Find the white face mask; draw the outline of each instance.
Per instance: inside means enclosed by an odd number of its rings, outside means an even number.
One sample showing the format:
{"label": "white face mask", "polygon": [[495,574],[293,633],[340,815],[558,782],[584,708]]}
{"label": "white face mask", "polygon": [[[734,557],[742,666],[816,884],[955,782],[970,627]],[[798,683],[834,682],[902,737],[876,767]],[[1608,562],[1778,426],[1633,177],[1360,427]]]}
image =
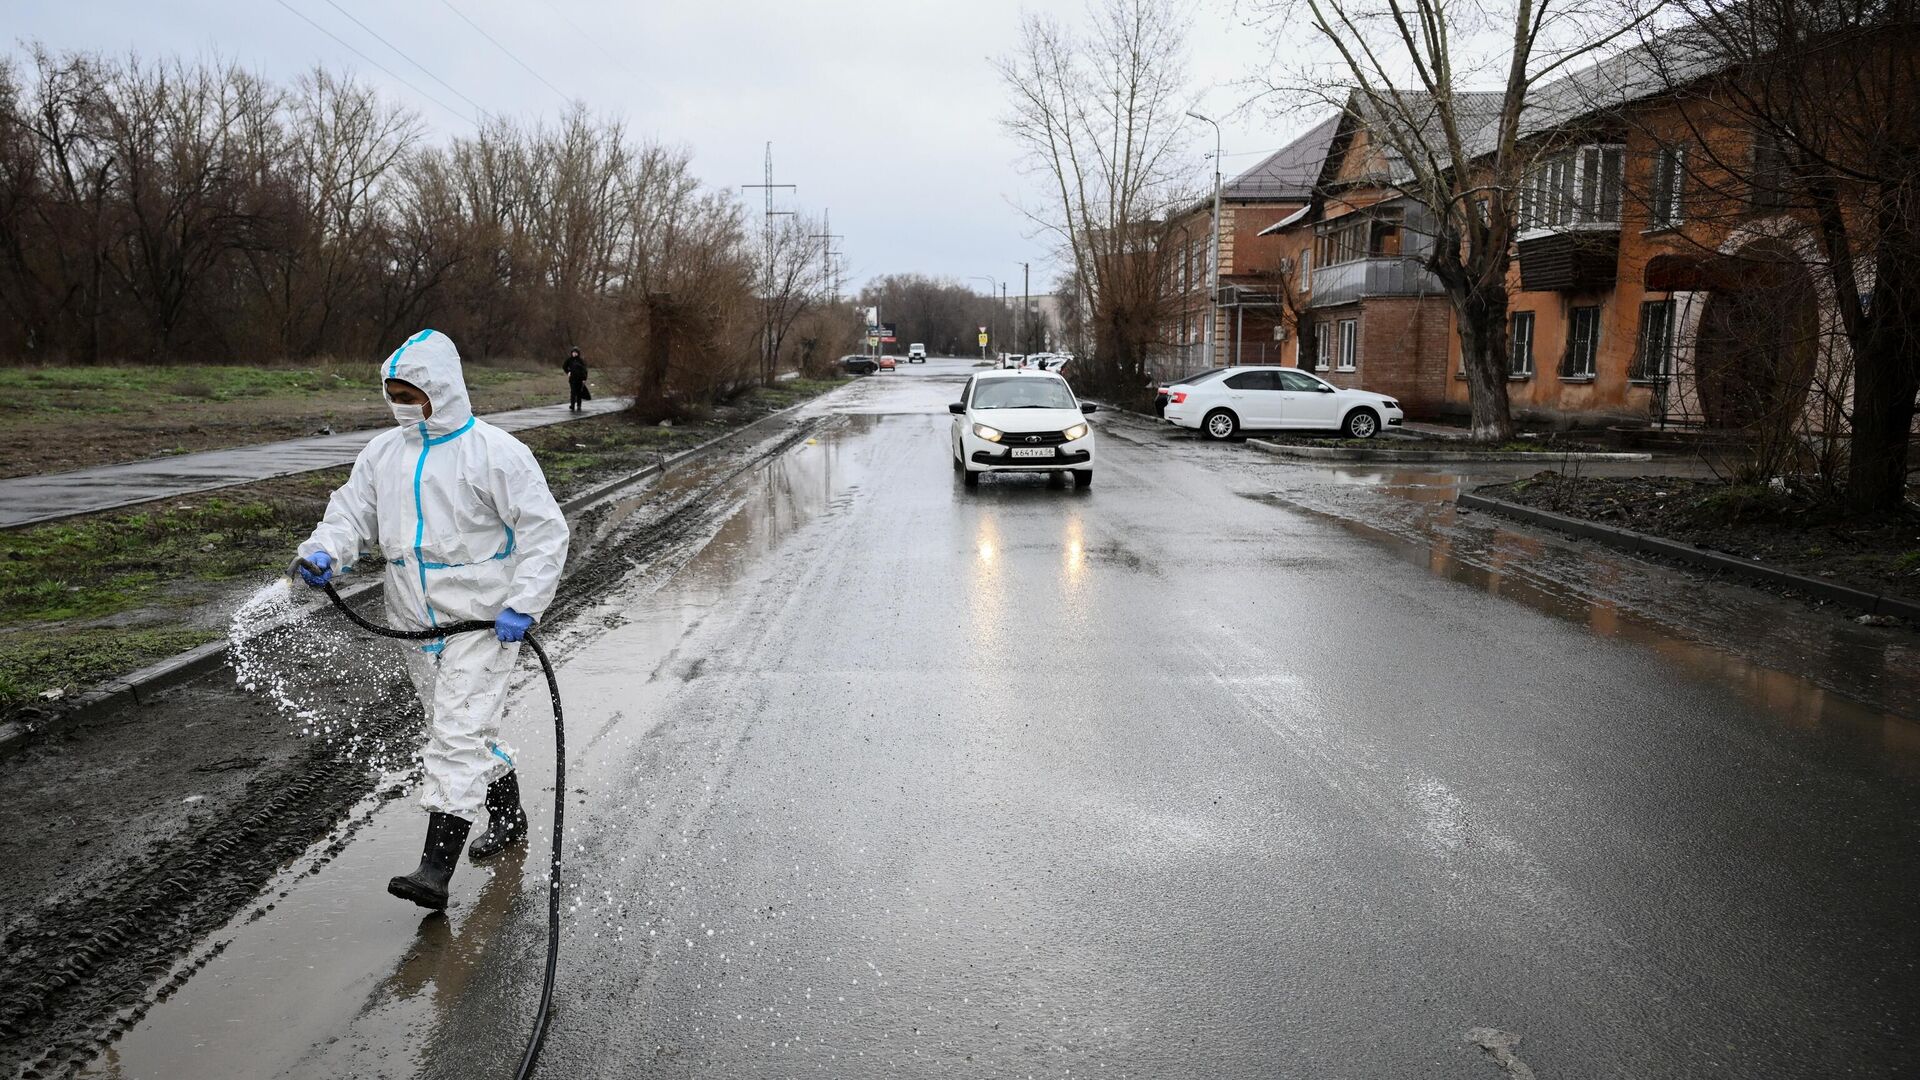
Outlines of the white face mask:
{"label": "white face mask", "polygon": [[406,405],[389,401],[389,406],[397,424],[404,426],[408,426],[421,423],[426,419],[423,405]]}

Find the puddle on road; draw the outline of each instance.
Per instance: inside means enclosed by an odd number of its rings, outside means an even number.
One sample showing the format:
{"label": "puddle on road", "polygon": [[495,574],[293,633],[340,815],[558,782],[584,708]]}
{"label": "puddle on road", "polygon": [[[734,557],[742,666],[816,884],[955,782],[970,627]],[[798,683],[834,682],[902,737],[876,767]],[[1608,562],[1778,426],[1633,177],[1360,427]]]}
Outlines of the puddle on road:
{"label": "puddle on road", "polygon": [[[1787,729],[1825,736],[1854,755],[1885,765],[1903,776],[1920,776],[1920,719],[1894,711],[1920,699],[1920,674],[1910,662],[1911,651],[1887,643],[1881,635],[1844,624],[1811,628],[1812,640],[1794,643],[1816,651],[1801,654],[1847,684],[1874,690],[1885,707],[1868,704],[1789,671],[1765,665],[1706,642],[1695,640],[1625,604],[1600,595],[1647,573],[1608,556],[1495,525],[1485,547],[1463,551],[1443,530],[1460,523],[1452,499],[1466,478],[1456,473],[1404,471],[1334,470],[1342,483],[1365,486],[1420,505],[1428,514],[1412,522],[1411,536],[1322,510],[1278,492],[1242,494],[1249,499],[1315,515],[1440,576],[1586,627],[1595,634],[1649,648],[1690,677],[1731,692]],[[1591,588],[1591,594],[1537,570],[1557,560],[1564,575]],[[1752,604],[1781,603],[1766,596],[1754,596]]]}
{"label": "puddle on road", "polygon": [[[536,984],[477,985],[483,957],[495,949],[525,959],[520,974],[536,980],[545,944],[545,871],[552,803],[552,733],[542,680],[525,670],[503,727],[522,752],[523,801],[532,823],[530,843],[492,864],[458,868],[449,913],[434,916],[385,894],[385,880],[416,862],[425,819],[412,790],[392,798],[400,777],[389,776],[347,816],[341,827],[290,865],[241,912],[179,963],[147,1015],[76,1074],[106,1080],[183,1076],[244,1080],[272,1076],[413,1076],[432,1058],[461,1050],[440,1045],[446,1020],[457,1008],[488,1008],[515,1025],[529,1022]],[[599,542],[645,509],[669,505],[738,470],[720,499],[719,525],[675,541],[693,550],[664,583],[643,574],[576,616],[555,651],[568,713],[569,857],[593,842],[589,790],[617,800],[625,745],[645,737],[652,724],[625,723],[682,680],[700,677],[700,660],[675,655],[676,644],[723,598],[730,584],[764,560],[801,526],[850,503],[866,470],[850,439],[884,422],[880,415],[854,415],[743,471],[727,455],[676,471],[620,505],[598,525]],[[566,876],[562,935],[603,930],[589,878]]]}

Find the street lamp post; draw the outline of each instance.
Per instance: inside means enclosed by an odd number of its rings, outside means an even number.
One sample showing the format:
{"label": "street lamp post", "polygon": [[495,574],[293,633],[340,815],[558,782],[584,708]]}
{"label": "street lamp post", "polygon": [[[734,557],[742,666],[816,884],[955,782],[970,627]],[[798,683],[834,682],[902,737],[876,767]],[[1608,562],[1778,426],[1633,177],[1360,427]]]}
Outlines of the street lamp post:
{"label": "street lamp post", "polygon": [[1221,206],[1222,175],[1221,170],[1222,153],[1221,130],[1217,122],[1190,109],[1185,115],[1212,125],[1216,132],[1215,170],[1210,247],[1210,287],[1205,336],[1207,355],[1205,367],[1216,366],[1215,328],[1219,293]]}

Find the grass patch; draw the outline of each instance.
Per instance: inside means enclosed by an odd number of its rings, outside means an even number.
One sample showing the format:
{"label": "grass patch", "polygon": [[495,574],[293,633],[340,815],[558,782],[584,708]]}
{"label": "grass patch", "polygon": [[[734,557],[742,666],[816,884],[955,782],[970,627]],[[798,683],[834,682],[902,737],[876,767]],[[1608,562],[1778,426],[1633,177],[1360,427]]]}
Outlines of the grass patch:
{"label": "grass patch", "polygon": [[329,470],[281,481],[183,497],[174,501],[0,532],[0,629],[38,623],[96,620],[139,609],[189,606],[202,599],[197,590],[178,588],[183,581],[218,584],[258,573],[261,567],[287,557],[324,510],[326,494],[345,479],[346,470]]}
{"label": "grass patch", "polygon": [[37,701],[44,691],[59,688],[70,694],[188,650],[222,636],[218,631],[178,626],[140,628],[83,628],[51,629],[28,634],[0,634],[0,716]]}

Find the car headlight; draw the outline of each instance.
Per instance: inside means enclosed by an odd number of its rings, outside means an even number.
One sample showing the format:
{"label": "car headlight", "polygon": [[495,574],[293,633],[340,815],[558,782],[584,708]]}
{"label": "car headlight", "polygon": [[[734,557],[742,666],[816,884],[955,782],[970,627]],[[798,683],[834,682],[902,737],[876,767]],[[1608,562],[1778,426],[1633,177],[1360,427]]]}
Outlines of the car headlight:
{"label": "car headlight", "polygon": [[1383,402],[1384,407],[1390,409],[1398,410],[1400,407],[1396,400],[1387,400]]}
{"label": "car headlight", "polygon": [[1080,423],[1065,430],[1063,434],[1066,441],[1073,441],[1081,438],[1088,434],[1089,428],[1088,424],[1084,423]]}
{"label": "car headlight", "polygon": [[1004,433],[999,430],[983,424],[975,423],[972,428],[973,433],[978,437],[988,441],[997,443],[1001,441]]}

